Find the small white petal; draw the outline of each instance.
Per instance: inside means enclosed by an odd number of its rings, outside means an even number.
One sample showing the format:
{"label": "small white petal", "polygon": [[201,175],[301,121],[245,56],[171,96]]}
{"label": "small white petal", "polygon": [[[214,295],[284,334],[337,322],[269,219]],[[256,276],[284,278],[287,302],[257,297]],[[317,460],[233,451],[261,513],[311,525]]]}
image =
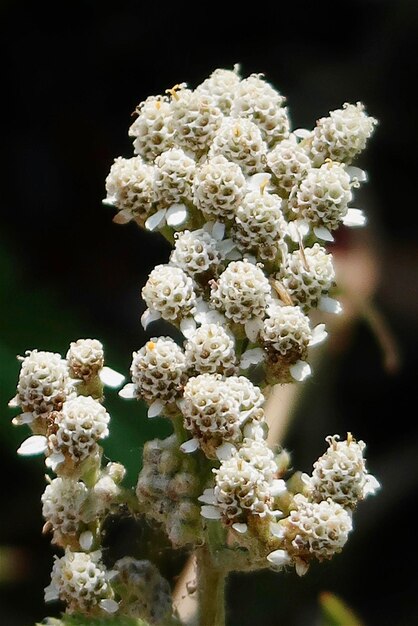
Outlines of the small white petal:
{"label": "small white petal", "polygon": [[234,523],[232,526],[233,529],[237,532],[241,534],[243,534],[247,532],[248,528],[247,524],[243,523]]}
{"label": "small white petal", "polygon": [[378,480],[372,475],[367,475],[366,478],[366,483],[363,490],[363,494],[364,496],[371,495],[375,494],[378,489],[380,489],[381,486]]}
{"label": "small white petal", "polygon": [[110,367],[104,366],[101,370],[99,374],[100,379],[104,385],[114,388],[120,387],[125,380],[125,376],[116,371]]}
{"label": "small white petal", "polygon": [[266,425],[258,422],[251,421],[244,425],[243,430],[244,437],[256,440],[262,440],[266,438],[266,431],[265,433]]}
{"label": "small white petal", "polygon": [[158,312],[154,310],[150,309],[146,309],[142,315],[141,318],[141,323],[145,331],[147,327],[147,326],[154,321],[156,321],[161,318],[161,314]]}
{"label": "small white petal", "polygon": [[281,539],[284,537],[285,533],[284,529],[282,525],[276,522],[271,522],[270,527],[270,533],[275,537],[279,539]]}
{"label": "small white petal", "polygon": [[28,456],[35,455],[43,453],[47,450],[47,438],[42,435],[34,435],[23,441],[18,449],[17,453],[22,456]]}
{"label": "small white petal", "polygon": [[288,492],[287,491],[287,490],[285,481],[281,479],[274,479],[270,485],[269,489],[272,496],[275,497],[280,496]]}
{"label": "small white petal", "polygon": [[57,588],[51,584],[45,588],[44,593],[44,601],[47,602],[51,602],[59,599],[59,593]]}
{"label": "small white petal", "polygon": [[8,407],[11,408],[15,408],[19,406],[18,401],[18,396],[14,396],[8,403]]}
{"label": "small white petal", "polygon": [[47,457],[45,461],[46,466],[54,471],[55,471],[57,467],[65,461],[65,457],[63,453],[59,452],[60,453],[54,453]]}
{"label": "small white petal", "polygon": [[265,173],[258,173],[249,177],[247,180],[247,186],[250,190],[254,190],[258,191],[262,188],[266,187],[270,181],[271,177],[271,174]]}
{"label": "small white petal", "polygon": [[218,459],[218,460],[223,461],[230,459],[232,457],[234,452],[236,451],[236,447],[232,444],[228,442],[224,442],[224,443],[217,447],[216,450],[216,455]]}
{"label": "small white petal", "polygon": [[328,334],[326,330],[325,329],[325,324],[318,324],[313,330],[311,339],[309,343],[309,346],[313,346],[317,345],[321,343],[327,338]]}
{"label": "small white petal", "polygon": [[299,360],[293,365],[289,369],[292,376],[296,381],[301,382],[305,380],[311,373],[311,366],[305,361]]}
{"label": "small white petal", "polygon": [[327,296],[322,296],[319,301],[318,305],[318,309],[324,312],[336,314],[340,314],[342,311],[342,307],[340,303],[336,300]]}
{"label": "small white petal", "polygon": [[309,223],[305,220],[295,220],[287,223],[287,230],[289,235],[293,242],[298,243],[305,237],[309,234],[310,228]]}
{"label": "small white petal", "polygon": [[215,222],[212,229],[212,237],[220,242],[223,238],[225,233],[225,226],[226,225],[221,222]]}
{"label": "small white petal", "polygon": [[160,415],[164,407],[164,404],[160,399],[156,400],[149,406],[147,414],[148,418],[152,418],[156,417]]}
{"label": "small white petal", "polygon": [[102,200],[102,204],[110,206],[112,206],[115,204],[116,200],[116,196],[108,196]]}
{"label": "small white petal", "polygon": [[359,182],[367,182],[367,172],[364,170],[360,168],[353,166],[347,166],[346,169],[347,174],[349,175],[351,180],[356,180]]}
{"label": "small white petal", "polygon": [[196,330],[196,321],[191,317],[187,318],[185,318],[181,320],[180,327],[180,329],[184,336],[189,339],[192,336]]}
{"label": "small white petal", "polygon": [[301,481],[303,482],[305,486],[310,487],[311,485],[311,477],[306,473],[302,473],[300,476]]}
{"label": "small white petal", "polygon": [[262,328],[262,320],[258,318],[250,320],[245,323],[245,331],[246,335],[250,341],[255,342],[257,339],[258,335]]}
{"label": "small white petal", "polygon": [[126,224],[132,220],[133,216],[131,212],[127,210],[124,210],[120,211],[114,216],[112,221],[117,224]]}
{"label": "small white petal", "polygon": [[100,608],[107,612],[111,614],[115,613],[118,609],[119,605],[115,600],[111,599],[101,599],[99,603]]}
{"label": "small white petal", "polygon": [[86,551],[90,551],[91,548],[93,544],[93,533],[90,531],[85,531],[80,534],[79,541],[81,548]]}
{"label": "small white petal", "polygon": [[332,242],[334,241],[334,238],[331,232],[326,227],[322,226],[315,226],[313,230],[317,238],[325,241]]}
{"label": "small white petal", "polygon": [[35,418],[34,414],[30,412],[25,412],[15,417],[12,421],[13,425],[18,425],[29,424],[33,422]]}
{"label": "small white petal", "polygon": [[260,363],[264,360],[265,354],[262,348],[254,348],[245,351],[241,356],[240,367],[242,369],[248,369],[252,365],[256,365]]}
{"label": "small white petal", "polygon": [[216,500],[213,489],[205,489],[202,495],[198,497],[198,501],[199,501],[205,504],[214,505],[216,504]]}
{"label": "small white petal", "polygon": [[293,131],[293,135],[294,135],[298,138],[303,139],[308,137],[311,135],[311,131],[308,130],[303,128],[300,128]]}
{"label": "small white petal", "polygon": [[148,230],[153,231],[158,228],[158,227],[164,223],[167,210],[165,209],[161,209],[147,219],[145,223],[145,228]]}
{"label": "small white petal", "polygon": [[188,214],[187,207],[183,204],[173,204],[167,211],[166,216],[166,220],[168,225],[172,227],[180,226],[182,224],[186,221]]}
{"label": "small white petal", "polygon": [[309,564],[305,561],[301,559],[297,558],[296,560],[295,558],[295,566],[296,572],[300,577],[306,574],[309,568]]}
{"label": "small white petal", "polygon": [[193,438],[181,444],[180,449],[182,452],[187,454],[195,452],[199,447],[199,443],[197,439]]}
{"label": "small white petal", "polygon": [[343,224],[348,227],[361,227],[365,225],[367,221],[366,217],[362,210],[354,208],[348,208],[347,213],[343,219]]}
{"label": "small white petal", "polygon": [[201,508],[201,515],[206,518],[216,520],[221,518],[221,514],[219,510],[219,509],[214,506],[210,505],[203,505]]}
{"label": "small white petal", "polygon": [[118,393],[119,396],[125,399],[132,399],[136,398],[136,388],[134,384],[132,383],[127,383]]}
{"label": "small white petal", "polygon": [[291,561],[289,554],[284,550],[280,549],[272,552],[267,556],[267,560],[275,566],[278,567],[282,567],[289,564]]}

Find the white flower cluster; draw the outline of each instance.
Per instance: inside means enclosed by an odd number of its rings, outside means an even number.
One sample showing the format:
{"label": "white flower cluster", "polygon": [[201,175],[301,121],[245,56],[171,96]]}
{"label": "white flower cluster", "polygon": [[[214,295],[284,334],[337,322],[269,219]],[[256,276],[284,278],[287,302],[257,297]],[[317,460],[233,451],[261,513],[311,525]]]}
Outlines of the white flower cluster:
{"label": "white flower cluster", "polygon": [[98,442],[107,436],[110,417],[101,403],[103,396],[103,385],[120,386],[124,377],[104,365],[103,344],[93,339],[82,339],[71,343],[65,360],[58,354],[48,352],[28,351],[22,361],[16,397],[9,403],[24,412],[12,421],[16,424],[28,424],[33,434],[23,442],[18,451],[22,455],[45,453],[47,467],[58,475],[49,479],[42,497],[42,513],[45,520],[44,532],[52,532],[52,542],[65,549],[65,555],[55,560],[50,584],[45,591],[46,601],[60,599],[66,602],[68,612],[83,612],[89,615],[99,615],[105,612],[112,613],[118,610],[118,604],[114,599],[108,573],[101,561],[100,544],[101,527],[107,513],[117,505],[120,489],[119,485],[125,474],[123,465],[111,463],[101,469],[102,450]]}

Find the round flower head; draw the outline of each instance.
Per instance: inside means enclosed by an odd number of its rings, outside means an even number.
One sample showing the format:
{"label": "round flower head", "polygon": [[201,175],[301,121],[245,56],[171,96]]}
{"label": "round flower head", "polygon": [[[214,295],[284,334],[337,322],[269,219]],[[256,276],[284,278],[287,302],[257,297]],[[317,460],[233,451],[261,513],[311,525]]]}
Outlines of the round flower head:
{"label": "round flower head", "polygon": [[353,509],[357,506],[358,502],[367,496],[375,493],[379,485],[374,476],[368,474],[363,453],[366,446],[363,441],[356,441],[349,433],[346,441],[339,441],[338,435],[326,437],[330,448],[314,463],[314,469],[311,477],[304,475],[303,479],[308,486],[310,498],[318,502],[329,498],[346,508]]}
{"label": "round flower head", "polygon": [[202,229],[192,231],[186,230],[178,234],[175,242],[174,249],[170,257],[170,263],[178,267],[191,276],[195,277],[200,274],[210,272],[214,274],[221,261],[221,255],[217,248],[217,240],[212,237],[209,233]]}
{"label": "round flower head", "polygon": [[68,363],[70,375],[75,379],[88,380],[95,376],[103,368],[104,360],[103,345],[98,340],[92,339],[80,339],[75,342],[72,342],[66,356]]}
{"label": "round flower head", "polygon": [[231,115],[236,117],[247,118],[254,122],[260,129],[264,140],[271,145],[289,136],[289,120],[287,114],[287,109],[282,106],[285,99],[267,82],[259,75],[254,74],[243,80],[241,80],[236,89],[231,111]]}
{"label": "round flower head", "polygon": [[53,542],[64,547],[71,541],[77,543],[75,535],[79,534],[80,524],[84,521],[83,516],[83,506],[85,505],[88,495],[88,491],[86,485],[82,482],[67,478],[57,477],[50,482],[46,487],[41,499],[43,504],[42,514],[46,522],[44,528],[44,532],[51,530],[53,533]]}
{"label": "round flower head", "polygon": [[22,415],[14,419],[14,424],[29,423],[33,432],[45,432],[46,427],[45,418],[53,411],[60,409],[69,392],[69,374],[67,364],[58,353],[45,352],[36,350],[27,351],[25,357],[18,357],[21,362],[21,366],[17,388],[17,395],[10,403],[11,407],[17,406],[23,411]]}
{"label": "round flower head", "polygon": [[158,204],[160,208],[165,208],[185,200],[191,200],[192,194],[191,185],[195,170],[195,161],[191,158],[180,148],[172,148],[159,155],[155,160],[155,191]]}
{"label": "round flower head", "polygon": [[172,96],[171,105],[172,117],[176,143],[180,145],[186,150],[190,151],[199,155],[207,151],[212,140],[221,124],[223,117],[221,110],[216,105],[216,98],[204,93],[187,89],[184,85],[176,85],[173,89],[168,90]]}
{"label": "round flower head", "polygon": [[312,502],[300,493],[294,496],[294,510],[291,510],[289,517],[282,521],[284,529],[284,537],[288,553],[295,558],[306,562],[313,558],[320,560],[329,559],[335,554],[340,552],[348,539],[348,535],[352,529],[352,522],[351,515],[340,505],[330,499],[319,502]]}
{"label": "round flower head", "polygon": [[246,195],[236,213],[234,237],[242,249],[253,252],[262,260],[274,260],[278,254],[287,230],[285,221],[281,209],[281,199],[277,195],[259,191],[252,191]]}
{"label": "round flower head", "polygon": [[104,407],[90,396],[79,396],[67,400],[63,405],[61,411],[55,415],[55,426],[52,433],[49,437],[49,445],[53,454],[60,454],[71,459],[75,463],[83,461],[95,451],[97,441],[105,438],[109,435],[108,426],[110,418]]}
{"label": "round flower head", "polygon": [[129,129],[129,135],[135,138],[134,143],[135,153],[141,155],[146,161],[151,161],[157,156],[175,145],[175,131],[172,120],[171,106],[168,98],[161,96],[150,96],[138,106],[136,111],[137,117]]}
{"label": "round flower head", "polygon": [[335,277],[335,273],[332,262],[332,255],[326,253],[325,249],[316,242],[312,247],[294,251],[288,258],[278,277],[291,297],[294,304],[299,305],[305,312],[312,308],[317,307],[320,302],[322,296],[327,294],[333,285]]}
{"label": "round flower head", "polygon": [[309,140],[311,157],[316,165],[323,163],[327,158],[349,164],[365,149],[367,141],[373,133],[377,120],[367,115],[364,109],[364,105],[359,102],[355,105],[347,103],[340,109],[332,111],[329,116],[320,119]]}
{"label": "round flower head", "polygon": [[195,311],[196,297],[193,287],[193,281],[182,269],[168,265],[157,265],[150,274],[147,282],[142,290],[142,296],[147,305],[150,309],[158,312],[164,320],[178,320],[191,314]]}
{"label": "round flower head", "polygon": [[207,95],[212,97],[215,104],[225,115],[229,115],[237,87],[240,82],[239,71],[239,67],[236,65],[233,70],[217,69],[195,89],[196,93]]}
{"label": "round flower head", "polygon": [[274,175],[276,184],[282,194],[287,196],[294,187],[296,187],[305,176],[311,167],[311,162],[305,150],[293,139],[286,139],[277,144],[267,155],[267,162],[268,166]]}
{"label": "round flower head", "polygon": [[213,374],[217,373],[229,376],[236,373],[237,367],[233,336],[219,324],[204,324],[198,328],[185,344],[185,355],[188,368],[194,373],[199,374],[208,373]]}
{"label": "round flower head", "polygon": [[262,136],[260,128],[248,119],[243,118],[225,117],[213,140],[212,144],[209,151],[209,158],[219,155],[223,155],[228,160],[238,164],[246,175],[252,175],[263,171],[267,148]]}
{"label": "round flower head", "polygon": [[147,560],[137,560],[131,557],[124,557],[116,562],[113,569],[117,573],[114,579],[115,584],[121,597],[120,613],[128,617],[139,618],[150,624],[162,624],[170,620],[172,609],[172,602],[170,585],[161,575],[156,566]]}
{"label": "round flower head", "polygon": [[350,178],[343,165],[331,162],[327,162],[318,168],[311,168],[306,176],[301,182],[299,187],[291,199],[289,205],[296,216],[304,218],[314,226],[324,226],[332,230],[337,228],[347,213],[348,205],[352,198]]}
{"label": "round flower head", "polygon": [[244,323],[255,318],[260,318],[264,316],[265,310],[271,299],[271,289],[268,280],[261,269],[245,260],[241,261],[231,262],[212,287],[211,300],[213,306],[223,311],[227,318],[237,323]]}
{"label": "round flower head", "polygon": [[182,391],[182,387],[185,383],[186,359],[182,349],[169,337],[151,338],[138,352],[134,352],[131,368],[131,375],[135,390],[136,398],[142,398],[150,405],[159,400],[162,406],[173,404]]}
{"label": "round flower head", "polygon": [[201,374],[195,377],[190,378],[184,390],[184,395],[180,406],[185,419],[185,428],[190,431],[208,458],[216,458],[217,454],[216,449],[226,442],[237,442],[242,439],[241,425],[250,420],[261,420],[265,417],[261,406],[264,400],[260,390],[244,377],[230,376],[224,380],[219,374]]}
{"label": "round flower head", "polygon": [[114,205],[118,210],[118,212],[114,219],[115,222],[122,223],[126,223],[133,219],[138,225],[143,227],[145,222],[151,211],[156,200],[154,188],[154,168],[150,165],[144,163],[140,155],[129,159],[119,157],[115,160],[107,177],[106,182],[107,197],[105,203]]}
{"label": "round flower head", "polygon": [[66,549],[65,555],[60,558],[54,556],[55,560],[51,576],[51,583],[45,590],[45,602],[59,599],[65,602],[69,613],[81,612],[85,614],[94,615],[102,611],[113,612],[118,608],[116,602],[112,601],[113,593],[108,581],[108,575],[104,566],[101,561],[101,551],[89,553],[76,552]]}
{"label": "round flower head", "polygon": [[236,163],[229,161],[222,155],[218,155],[207,160],[201,167],[197,169],[194,184],[194,202],[197,208],[199,209],[209,218],[225,220],[232,220],[239,205],[244,197],[246,189],[246,181],[240,166]]}

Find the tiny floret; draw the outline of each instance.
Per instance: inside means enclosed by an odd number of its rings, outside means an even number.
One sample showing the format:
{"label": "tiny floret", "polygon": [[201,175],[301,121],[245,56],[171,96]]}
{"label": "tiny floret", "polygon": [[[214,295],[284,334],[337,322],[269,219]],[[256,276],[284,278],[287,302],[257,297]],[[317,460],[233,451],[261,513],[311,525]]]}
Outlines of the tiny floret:
{"label": "tiny floret", "polygon": [[80,339],[75,342],[72,342],[66,356],[68,362],[69,370],[71,377],[87,381],[96,375],[103,368],[104,360],[103,345],[98,340],[92,339]]}

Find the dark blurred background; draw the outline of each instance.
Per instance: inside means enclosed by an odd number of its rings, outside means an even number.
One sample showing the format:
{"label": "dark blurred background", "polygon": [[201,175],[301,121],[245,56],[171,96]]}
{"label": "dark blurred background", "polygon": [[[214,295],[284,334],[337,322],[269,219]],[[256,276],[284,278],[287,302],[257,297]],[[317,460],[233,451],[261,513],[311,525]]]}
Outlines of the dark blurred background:
{"label": "dark blurred background", "polygon": [[[144,234],[133,224],[123,227],[112,224],[113,211],[103,206],[104,181],[114,157],[133,154],[127,132],[137,102],[184,80],[195,86],[216,68],[241,63],[243,75],[261,71],[287,97],[294,127],[312,127],[316,119],[347,102],[363,101],[380,124],[360,164],[368,169],[370,182],[356,197],[369,216],[369,231],[362,245],[373,256],[379,275],[374,301],[397,343],[403,360],[400,371],[390,374],[385,370],[377,341],[366,322],[359,318],[343,341],[330,350],[328,364],[320,367],[297,414],[286,442],[296,466],[307,471],[323,449],[325,434],[350,431],[368,442],[369,467],[384,484],[380,494],[362,505],[355,520],[356,529],[343,553],[330,563],[314,567],[305,578],[270,574],[234,577],[229,584],[229,626],[266,625],[309,626],[318,624],[317,595],[324,590],[338,593],[369,626],[411,626],[418,623],[418,606],[415,535],[418,445],[415,394],[417,375],[418,251],[416,221],[416,153],[418,142],[416,105],[418,6],[415,1],[355,0],[348,2],[279,2],[249,7],[128,2],[6,2],[0,3],[0,39],[3,89],[2,174],[0,249],[0,399],[0,459],[2,480],[0,530],[0,623],[9,626],[28,626],[57,610],[43,605],[43,587],[48,583],[53,551],[42,534],[40,495],[44,488],[43,460],[18,458],[14,450],[25,437],[24,428],[13,429],[7,402],[14,393],[19,366],[15,356],[35,347],[65,353],[70,341],[82,337],[97,337],[105,344],[108,364],[127,373],[132,351],[143,344],[145,337],[140,326],[140,288],[154,264],[167,260],[168,248],[156,235]],[[133,484],[140,465],[140,449],[147,438],[170,432],[162,420],[147,421],[140,406],[125,403],[112,391],[107,395],[114,422],[105,452],[114,460],[121,460],[128,466],[128,483]],[[138,552],[148,542],[158,554],[157,539],[141,526],[136,540]],[[120,546],[133,527],[114,520],[114,534]],[[162,570],[171,577],[179,571],[183,556],[165,563],[160,554]],[[343,237],[341,250],[350,245]]]}

